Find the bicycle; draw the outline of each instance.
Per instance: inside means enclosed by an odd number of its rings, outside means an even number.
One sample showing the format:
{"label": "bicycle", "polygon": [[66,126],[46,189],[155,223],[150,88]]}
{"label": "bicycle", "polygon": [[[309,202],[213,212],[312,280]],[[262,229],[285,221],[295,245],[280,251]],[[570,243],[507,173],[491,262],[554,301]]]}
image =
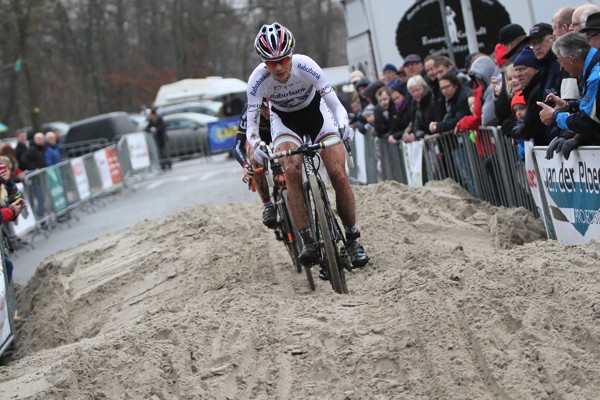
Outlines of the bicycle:
{"label": "bicycle", "polygon": [[[314,144],[305,143],[295,149],[273,153],[270,159],[277,159],[299,154],[303,157],[303,167],[306,179],[303,183],[303,193],[311,229],[315,241],[319,246],[319,265],[329,279],[331,286],[337,293],[344,294],[348,293],[344,270],[352,271],[350,258],[346,250],[346,241],[330,203],[325,185],[319,173],[321,161],[318,151],[344,142],[349,156],[348,161],[351,169],[353,163],[348,143],[342,141],[339,137]],[[319,162],[316,166],[315,159]],[[312,267],[306,267],[306,271]]]}
{"label": "bicycle", "polygon": [[[297,273],[301,273],[304,269],[309,286],[313,292],[316,288],[311,267],[303,267],[299,260],[299,255],[301,251],[301,241],[294,219],[289,211],[286,182],[283,168],[277,159],[271,159],[265,168],[265,173],[269,186],[273,190],[271,193],[278,217],[274,230],[276,239],[283,242],[292,260],[293,266]],[[261,146],[265,151],[267,146],[261,142]],[[269,174],[269,169],[273,173]]]}

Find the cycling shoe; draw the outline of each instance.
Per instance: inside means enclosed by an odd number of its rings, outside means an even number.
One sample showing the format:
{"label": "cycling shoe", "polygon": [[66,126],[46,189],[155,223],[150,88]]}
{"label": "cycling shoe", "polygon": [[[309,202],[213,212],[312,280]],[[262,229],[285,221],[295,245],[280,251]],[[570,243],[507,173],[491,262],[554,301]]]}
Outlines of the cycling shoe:
{"label": "cycling shoe", "polygon": [[300,263],[304,266],[310,266],[318,262],[319,256],[318,247],[316,243],[305,243],[299,256]]}
{"label": "cycling shoe", "polygon": [[353,268],[362,268],[369,262],[369,258],[366,254],[364,249],[357,240],[351,240],[346,242],[346,250],[350,258],[351,263]]}
{"label": "cycling shoe", "polygon": [[277,221],[275,207],[271,205],[271,206],[264,207],[262,218],[263,220],[263,224],[269,228],[274,228],[276,224]]}

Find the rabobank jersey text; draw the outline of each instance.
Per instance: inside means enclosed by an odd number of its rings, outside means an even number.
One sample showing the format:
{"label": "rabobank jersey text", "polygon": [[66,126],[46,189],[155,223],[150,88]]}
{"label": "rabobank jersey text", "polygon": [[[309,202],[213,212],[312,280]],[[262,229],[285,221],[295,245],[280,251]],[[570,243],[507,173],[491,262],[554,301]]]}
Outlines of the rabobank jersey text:
{"label": "rabobank jersey text", "polygon": [[263,97],[270,99],[272,107],[287,112],[299,110],[307,106],[317,92],[326,93],[330,88],[328,84],[323,77],[323,71],[310,57],[303,55],[292,55],[292,62],[291,73],[288,80],[283,83],[276,80],[270,75],[265,65],[261,64],[257,67],[251,75],[248,84],[250,89],[249,95],[256,98],[248,98],[249,105],[254,102],[259,103]]}

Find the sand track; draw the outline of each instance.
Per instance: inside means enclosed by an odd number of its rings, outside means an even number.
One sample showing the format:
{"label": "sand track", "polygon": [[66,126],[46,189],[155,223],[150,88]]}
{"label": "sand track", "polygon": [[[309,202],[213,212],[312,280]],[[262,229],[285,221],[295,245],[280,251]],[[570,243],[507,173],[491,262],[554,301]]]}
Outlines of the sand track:
{"label": "sand track", "polygon": [[425,188],[416,189],[392,183],[355,188],[363,242],[373,261],[366,270],[348,274],[349,296],[335,295],[327,282],[317,282],[317,292],[310,292],[304,275],[294,272],[285,249],[261,223],[255,205],[194,206],[159,221],[149,221],[47,258],[18,297],[19,309],[30,318],[21,330],[18,352],[8,366],[0,367],[0,399],[466,399],[594,399],[600,391],[600,276],[597,271],[600,243],[566,247],[542,240],[543,226],[524,210],[499,209],[469,197],[452,182],[433,182]]}

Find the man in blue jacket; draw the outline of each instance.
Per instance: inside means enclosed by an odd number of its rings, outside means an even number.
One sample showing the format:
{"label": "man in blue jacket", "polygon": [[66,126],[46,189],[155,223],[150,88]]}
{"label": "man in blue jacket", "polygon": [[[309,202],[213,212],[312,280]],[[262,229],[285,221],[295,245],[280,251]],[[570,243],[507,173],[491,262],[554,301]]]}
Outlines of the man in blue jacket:
{"label": "man in blue jacket", "polygon": [[541,107],[540,116],[541,121],[547,125],[554,124],[563,131],[559,136],[550,143],[546,157],[551,159],[555,151],[562,153],[567,160],[571,151],[581,145],[591,145],[600,143],[600,120],[596,111],[598,91],[600,79],[600,55],[597,49],[591,47],[587,39],[583,34],[576,32],[570,32],[557,39],[554,48],[559,61],[564,69],[573,77],[583,76],[585,82],[578,111],[570,113],[568,102],[553,94],[549,94],[546,99],[546,103],[551,102],[555,104],[553,108],[541,102],[536,103]]}

